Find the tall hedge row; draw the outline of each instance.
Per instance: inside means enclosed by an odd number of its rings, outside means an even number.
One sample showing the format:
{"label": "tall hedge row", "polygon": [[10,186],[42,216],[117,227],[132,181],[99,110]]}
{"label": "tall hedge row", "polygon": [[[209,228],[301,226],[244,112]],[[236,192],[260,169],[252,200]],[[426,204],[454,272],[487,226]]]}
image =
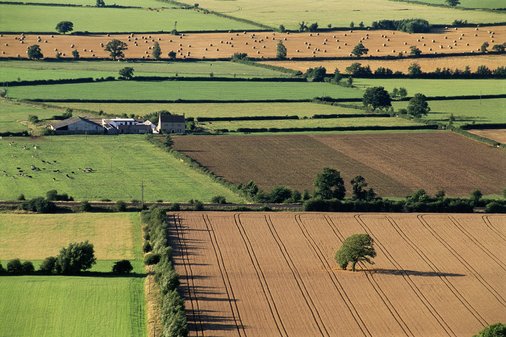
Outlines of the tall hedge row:
{"label": "tall hedge row", "polygon": [[159,254],[160,260],[154,267],[154,278],[160,290],[160,320],[162,324],[162,337],[184,337],[188,335],[188,326],[185,311],[183,297],[178,293],[179,277],[175,270],[171,259],[172,255],[172,248],[169,244],[168,229],[169,231],[169,220],[165,212],[162,208],[156,207],[141,213],[143,222],[146,225],[145,230],[145,238],[149,240],[153,254]]}

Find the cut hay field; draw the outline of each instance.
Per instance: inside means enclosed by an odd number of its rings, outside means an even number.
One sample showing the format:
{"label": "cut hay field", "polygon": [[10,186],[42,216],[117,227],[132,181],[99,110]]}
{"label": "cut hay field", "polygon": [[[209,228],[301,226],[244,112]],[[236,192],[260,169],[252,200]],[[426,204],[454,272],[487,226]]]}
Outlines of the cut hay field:
{"label": "cut hay field", "polygon": [[[179,8],[175,4],[154,0],[115,0],[105,5],[129,6],[135,7],[154,8],[158,8],[162,7],[167,8]],[[41,4],[46,4],[50,3],[55,5],[64,4],[69,4],[85,6],[94,7],[96,3],[95,1],[85,0],[30,0],[29,3],[36,4],[43,3]]]}
{"label": "cut hay field", "polygon": [[[327,166],[339,170],[347,184],[354,176],[362,175],[382,197],[403,197],[421,188],[426,189],[430,194],[442,189],[450,196],[466,196],[475,189],[479,189],[485,194],[501,194],[506,184],[506,177],[503,171],[506,164],[506,155],[504,150],[491,147],[456,134],[445,132],[411,132],[407,133],[392,133],[307,135],[243,136],[195,136],[175,137],[175,149],[186,154],[210,169],[216,174],[234,183],[245,183],[253,179],[264,191],[281,184],[301,191],[305,189],[312,190],[315,175]],[[348,183],[347,190],[352,190]]]}
{"label": "cut hay field", "polygon": [[371,113],[371,117],[349,118],[317,119],[282,120],[241,121],[223,121],[203,122],[198,124],[201,126],[210,131],[226,129],[230,131],[236,131],[240,128],[290,128],[345,127],[371,127],[376,126],[387,127],[408,126],[421,125],[421,124],[411,120],[397,117],[376,117]]}
{"label": "cut hay field", "polygon": [[122,337],[126,336],[139,337],[146,336],[144,305],[144,279],[131,277],[84,277],[62,276],[2,276],[0,280],[0,297],[5,300],[0,301],[0,315],[2,319],[0,326],[0,336],[19,337],[61,337],[65,336],[82,337],[92,336],[101,337]]}
{"label": "cut hay field", "polygon": [[1,19],[0,24],[0,32],[55,32],[55,24],[61,21],[70,21],[74,23],[74,31],[87,32],[146,32],[163,31],[170,32],[174,27],[174,22],[178,21],[177,30],[182,31],[202,31],[225,30],[258,29],[257,26],[210,14],[204,14],[196,11],[171,8],[108,8],[86,7],[67,7],[24,5],[16,5],[0,4]]}
{"label": "cut hay field", "polygon": [[[505,8],[506,4],[501,0],[460,0],[460,4],[459,7],[466,8],[471,8],[492,9],[496,9]],[[446,5],[446,0],[415,0],[415,2],[421,2],[429,4]],[[406,2],[410,2],[410,0],[401,0]]]}
{"label": "cut hay field", "polygon": [[[73,49],[78,49],[81,58],[107,58],[111,56],[100,46],[114,38],[121,40],[128,44],[128,48],[125,52],[125,58],[151,58],[151,48],[154,42],[158,42],[162,50],[163,58],[168,60],[168,52],[175,51],[178,59],[190,58],[203,59],[230,58],[235,53],[246,53],[253,58],[276,58],[276,49],[278,42],[282,40],[287,49],[287,58],[304,58],[319,57],[324,58],[349,57],[355,45],[361,41],[369,50],[369,56],[398,56],[400,52],[407,55],[410,51],[410,46],[416,46],[425,54],[478,53],[482,44],[487,41],[491,46],[506,40],[506,26],[449,29],[427,34],[410,34],[397,31],[376,30],[366,31],[355,30],[313,33],[244,32],[238,33],[191,33],[178,36],[166,34],[102,35],[40,35],[40,43],[37,35],[26,34],[23,43],[19,42],[20,34],[5,34],[0,37],[1,53],[0,57],[15,57],[26,58],[27,46],[34,44],[39,44],[45,57],[55,58],[55,48],[61,53],[63,58],[70,58]],[[161,30],[166,24],[160,25],[155,31]],[[422,6],[429,8],[434,12],[434,8]]]}
{"label": "cut hay field", "polygon": [[[502,282],[506,276],[504,258],[505,254],[506,216],[458,215],[315,213],[219,213],[188,212],[174,216],[178,225],[170,226],[177,272],[181,274],[191,330],[190,335],[243,336],[259,337],[268,336],[379,336],[471,336],[485,326],[504,319],[506,290]],[[360,264],[357,272],[339,270],[333,256],[346,237],[357,233],[367,233],[373,237],[377,255],[372,266]]]}
{"label": "cut hay field", "polygon": [[215,77],[238,77],[242,78],[261,77],[288,77],[288,74],[269,69],[247,65],[239,63],[218,61],[214,62],[158,62],[154,61],[148,62],[128,62],[104,61],[88,62],[90,61],[60,62],[16,61],[0,61],[0,68],[2,71],[0,74],[0,81],[34,80],[51,79],[63,79],[89,77],[97,78],[110,76],[118,77],[118,71],[124,67],[133,67],[135,71],[135,76],[150,76],[209,77],[211,72]]}
{"label": "cut hay field", "polygon": [[[201,7],[228,14],[240,18],[250,19],[260,23],[276,27],[282,24],[291,29],[297,29],[300,22],[318,22],[320,27],[327,27],[328,23],[335,27],[349,27],[351,20],[357,25],[362,21],[368,26],[374,21],[385,19],[400,19],[423,18],[434,24],[450,24],[456,19],[467,20],[474,23],[506,22],[506,14],[500,12],[470,11],[447,8],[435,8],[430,6],[383,0],[354,1],[346,0],[328,0],[315,2],[300,0],[253,1],[245,0],[228,1],[214,0],[203,0],[199,2]],[[181,2],[193,5],[193,1],[185,0]]]}
{"label": "cut hay field", "polygon": [[474,130],[469,130],[469,132],[477,135],[483,137],[496,141],[503,144],[506,144],[506,129],[472,129]]}
{"label": "cut hay field", "polygon": [[[483,99],[481,100],[462,100],[440,101],[429,101],[429,105],[432,111],[424,118],[427,119],[442,122],[448,121],[452,113],[455,118],[454,124],[457,125],[477,123],[506,123],[506,99]],[[407,107],[408,102],[394,102],[393,106],[396,110]]]}
{"label": "cut hay field", "polygon": [[8,97],[22,99],[45,99],[58,100],[64,99],[87,100],[174,100],[180,99],[191,100],[275,100],[282,99],[291,100],[310,99],[321,96],[329,96],[335,98],[361,98],[363,94],[360,90],[322,83],[292,82],[258,82],[236,81],[232,82],[226,81],[168,81],[158,82],[122,81],[120,82],[106,82],[75,84],[67,84],[12,87],[8,89]]}
{"label": "cut hay field", "polygon": [[119,115],[124,113],[129,114],[143,115],[157,111],[166,110],[178,114],[184,114],[188,117],[229,117],[252,116],[281,116],[296,115],[300,117],[310,117],[316,114],[350,114],[363,113],[362,110],[351,108],[321,104],[307,103],[203,103],[176,103],[172,104],[154,103],[76,103],[54,102],[49,104],[63,108],[67,108],[86,111],[103,111],[106,113]]}
{"label": "cut hay field", "polygon": [[506,94],[506,80],[487,79],[483,80],[447,79],[406,79],[354,79],[354,86],[364,90],[369,87],[383,86],[390,92],[395,88],[403,87],[407,89],[409,97],[417,93],[422,93],[429,97],[432,96],[441,96],[490,95]]}
{"label": "cut hay field", "polygon": [[475,56],[463,56],[449,57],[429,58],[407,59],[385,60],[370,60],[366,59],[342,60],[306,61],[265,61],[260,63],[272,65],[305,72],[308,68],[312,68],[321,66],[325,67],[328,73],[332,73],[335,69],[339,69],[341,73],[346,73],[345,69],[352,64],[357,62],[364,66],[369,66],[373,72],[380,67],[388,68],[394,71],[399,71],[404,73],[408,73],[408,69],[411,64],[416,63],[421,66],[423,72],[433,72],[438,68],[442,69],[444,68],[464,70],[468,65],[473,72],[480,66],[485,65],[490,69],[494,69],[504,66],[505,62],[505,57],[500,55],[477,55]]}
{"label": "cut hay field", "polygon": [[[146,141],[143,136],[126,135],[124,136],[79,136],[28,138],[12,138],[0,140],[0,157],[9,159],[0,163],[0,200],[15,200],[19,194],[24,193],[27,198],[44,195],[48,190],[56,189],[61,193],[67,193],[77,200],[99,200],[103,199],[122,200],[141,199],[141,183],[144,183],[144,195],[146,201],[164,200],[174,202],[186,202],[191,199],[209,201],[213,196],[224,195],[228,201],[243,201],[231,191],[208,177],[192,169],[186,164]],[[91,168],[94,172],[86,173],[84,168]],[[31,169],[31,165],[35,166],[35,171]]]}
{"label": "cut hay field", "polygon": [[31,127],[28,121],[29,115],[35,115],[42,119],[48,119],[55,115],[61,114],[63,109],[57,108],[46,108],[39,106],[28,105],[0,99],[0,132],[19,132],[29,130]]}

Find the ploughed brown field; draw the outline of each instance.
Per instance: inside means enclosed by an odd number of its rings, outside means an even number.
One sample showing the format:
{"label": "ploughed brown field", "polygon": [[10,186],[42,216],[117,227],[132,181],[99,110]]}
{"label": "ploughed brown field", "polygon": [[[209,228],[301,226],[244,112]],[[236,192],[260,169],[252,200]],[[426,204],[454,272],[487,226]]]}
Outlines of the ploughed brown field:
{"label": "ploughed brown field", "polygon": [[[467,196],[475,189],[479,189],[485,194],[501,194],[506,185],[506,176],[503,171],[506,166],[506,152],[502,149],[489,146],[449,132],[338,134],[251,136],[192,136],[174,137],[174,148],[194,159],[218,175],[234,183],[245,183],[251,180],[255,181],[262,190],[269,190],[276,185],[283,185],[300,191],[312,189],[315,176],[326,166],[340,171],[346,183],[358,175],[362,175],[381,197],[403,197],[421,188],[432,194],[442,189],[450,196]],[[349,183],[346,190],[351,191]]]}
{"label": "ploughed brown field", "polygon": [[426,34],[410,34],[396,31],[376,30],[372,31],[360,30],[314,33],[285,33],[263,32],[225,33],[206,33],[184,34],[177,36],[166,34],[149,34],[87,35],[83,36],[65,35],[29,35],[1,34],[0,39],[0,57],[15,57],[26,58],[27,47],[34,44],[39,44],[45,57],[54,58],[57,51],[65,58],[71,58],[73,49],[78,50],[81,58],[102,58],[109,57],[103,46],[112,39],[118,39],[128,43],[128,49],[125,53],[125,58],[151,58],[151,48],[156,41],[160,44],[164,59],[168,58],[168,51],[177,51],[177,58],[195,58],[200,59],[227,58],[236,53],[247,53],[250,57],[265,58],[276,58],[276,45],[282,40],[288,51],[288,58],[307,57],[349,57],[354,46],[361,41],[368,48],[370,56],[398,56],[400,52],[408,56],[411,46],[416,46],[425,54],[464,53],[479,53],[480,47],[485,41],[491,45],[503,43],[506,39],[506,26],[463,28],[443,30],[439,32]]}
{"label": "ploughed brown field", "polygon": [[468,131],[472,133],[498,142],[504,144],[506,144],[506,129],[473,129],[475,130],[470,130]]}
{"label": "ploughed brown field", "polygon": [[363,66],[369,66],[373,72],[380,67],[391,69],[393,71],[399,71],[404,73],[408,73],[408,69],[411,64],[415,63],[419,64],[424,72],[433,72],[438,68],[442,69],[444,68],[464,70],[468,65],[472,71],[476,71],[478,67],[483,65],[493,70],[506,64],[506,57],[503,55],[477,55],[475,56],[453,56],[433,58],[425,58],[411,59],[411,58],[391,60],[373,60],[363,59],[355,60],[334,60],[312,61],[263,61],[262,63],[305,72],[308,68],[312,68],[321,66],[325,67],[328,73],[332,73],[335,69],[339,69],[341,73],[345,73],[345,69],[354,63],[359,63]]}
{"label": "ploughed brown field", "polygon": [[[171,234],[176,268],[181,277],[192,336],[246,336],[253,337],[290,336],[294,337],[321,336],[432,336],[471,336],[490,324],[503,321],[506,314],[506,215],[462,215],[314,213],[223,213],[187,212],[172,216]],[[377,254],[374,265],[360,265],[357,272],[340,270],[334,260],[334,254],[346,237],[358,233],[368,233],[373,237]]]}

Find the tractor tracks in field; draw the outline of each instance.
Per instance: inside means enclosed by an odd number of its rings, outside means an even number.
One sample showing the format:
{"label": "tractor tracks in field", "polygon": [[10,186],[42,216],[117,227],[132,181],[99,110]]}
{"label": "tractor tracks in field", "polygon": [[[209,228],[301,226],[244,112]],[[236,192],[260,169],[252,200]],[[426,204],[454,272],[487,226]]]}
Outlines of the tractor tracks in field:
{"label": "tractor tracks in field", "polygon": [[424,215],[417,215],[418,220],[436,240],[440,242],[470,273],[494,296],[500,304],[506,307],[506,302],[504,298],[498,293],[496,289],[491,286],[482,276],[479,272],[474,269],[453,247],[436,232],[424,218]]}
{"label": "tractor tracks in field", "polygon": [[494,226],[490,220],[490,216],[486,215],[485,215],[481,217],[487,227],[491,230],[500,238],[504,241],[506,241],[506,236],[502,233]]}
{"label": "tractor tracks in field", "polygon": [[486,326],[490,324],[481,316],[477,309],[472,306],[465,297],[455,286],[450,280],[433,262],[405,233],[394,219],[386,215],[387,220],[394,229],[399,235],[406,243],[430,268],[439,278],[453,294],[459,301],[469,312],[482,326]]}
{"label": "tractor tracks in field", "polygon": [[223,283],[228,301],[233,320],[236,326],[237,333],[239,337],[247,336],[244,326],[241,319],[235,296],[226,267],[225,267],[223,255],[219,246],[214,228],[210,219],[206,213],[202,215],[204,221],[215,256]]}
{"label": "tractor tracks in field", "polygon": [[489,250],[478,240],[470,233],[466,230],[462,224],[454,217],[453,216],[449,216],[450,221],[451,221],[456,228],[461,232],[470,240],[484,253],[492,260],[502,269],[506,272],[506,265],[496,256]]}
{"label": "tractor tracks in field", "polygon": [[[407,324],[402,318],[397,310],[383,290],[375,278],[373,272],[366,270],[365,273],[366,277],[374,290],[393,318],[397,323],[406,336],[413,337],[415,336]],[[334,234],[334,235],[339,241],[344,242],[345,238],[331,218],[325,215],[324,214],[324,219]],[[302,223],[302,220],[299,215],[299,219]],[[364,268],[364,263],[360,263]]]}
{"label": "tractor tracks in field", "polygon": [[186,285],[192,313],[193,319],[197,328],[195,331],[197,337],[200,336],[205,336],[204,330],[198,298],[195,294],[195,280],[188,251],[188,248],[185,242],[184,235],[182,228],[181,221],[179,215],[172,215],[174,226],[176,230],[176,235],[179,246],[181,250],[181,259],[186,276],[187,281]]}
{"label": "tractor tracks in field", "polygon": [[330,337],[328,330],[316,306],[298,269],[292,259],[285,245],[281,239],[270,217],[266,215],[265,220],[271,234],[276,243],[281,254],[291,272],[299,290],[303,298],[319,331],[321,336],[325,336]]}
{"label": "tractor tracks in field", "polygon": [[256,255],[250,240],[240,219],[240,214],[236,213],[234,215],[234,221],[235,225],[238,230],[256,274],[266,301],[268,305],[272,318],[276,326],[279,336],[284,337],[288,337],[288,334],[281,318],[275,301],[266,279],[263,271]]}
{"label": "tractor tracks in field", "polygon": [[448,336],[458,337],[457,336],[450,326],[433,306],[413,280],[410,276],[402,267],[398,262],[390,253],[386,248],[377,238],[372,232],[368,226],[359,214],[353,216],[358,223],[364,230],[368,234],[373,238],[376,245],[383,254],[390,262],[399,272],[408,285],[413,291],[414,293]]}

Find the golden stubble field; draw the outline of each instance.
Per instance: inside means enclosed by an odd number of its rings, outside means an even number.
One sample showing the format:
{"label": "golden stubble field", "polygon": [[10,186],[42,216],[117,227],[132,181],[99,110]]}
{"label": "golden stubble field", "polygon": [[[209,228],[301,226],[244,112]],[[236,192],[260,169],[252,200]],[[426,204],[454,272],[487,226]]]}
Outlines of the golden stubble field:
{"label": "golden stubble field", "polygon": [[105,58],[110,56],[103,46],[112,39],[117,39],[128,43],[128,49],[125,53],[125,58],[152,58],[152,46],[156,41],[160,44],[163,59],[167,59],[169,51],[176,51],[178,59],[192,58],[201,59],[229,58],[235,53],[247,53],[250,57],[261,58],[276,58],[276,45],[282,40],[288,51],[287,58],[328,57],[349,57],[355,45],[361,41],[369,50],[369,56],[388,56],[409,55],[410,46],[416,46],[425,54],[478,53],[482,44],[487,41],[491,47],[495,44],[503,44],[506,40],[506,26],[466,28],[453,28],[427,34],[410,34],[396,31],[374,30],[355,30],[313,33],[246,32],[238,33],[193,33],[178,35],[161,34],[75,35],[25,35],[1,34],[0,39],[0,57],[13,57],[26,58],[27,47],[34,44],[39,44],[45,57],[54,58],[57,52],[64,58],[71,58],[74,49],[79,51],[81,58]]}
{"label": "golden stubble field", "polygon": [[[170,216],[173,223],[171,235],[177,271],[181,273],[192,336],[329,336],[471,336],[487,325],[504,320],[506,312],[506,287],[503,281],[506,276],[506,215],[427,214],[280,213],[223,213],[189,212]],[[356,233],[369,233],[374,239],[377,252],[376,265],[361,265],[358,272],[340,270],[334,260],[335,251],[346,237]]]}

